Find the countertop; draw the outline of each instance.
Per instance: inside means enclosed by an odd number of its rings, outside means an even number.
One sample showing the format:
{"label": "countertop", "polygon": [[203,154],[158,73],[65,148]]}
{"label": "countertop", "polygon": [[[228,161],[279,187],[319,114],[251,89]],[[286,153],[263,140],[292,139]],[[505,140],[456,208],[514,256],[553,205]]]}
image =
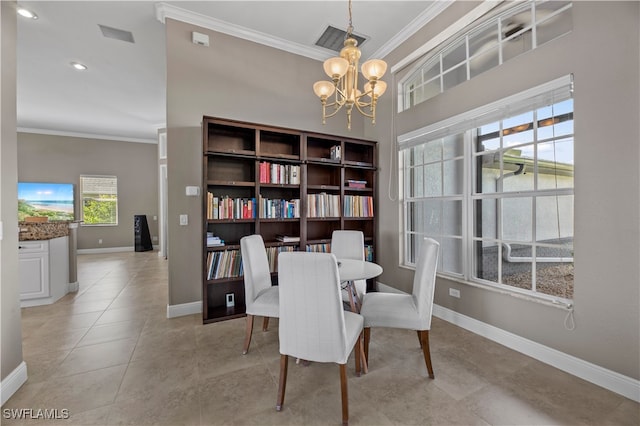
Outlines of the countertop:
{"label": "countertop", "polygon": [[69,235],[69,221],[34,222],[29,222],[19,221],[19,241],[49,240],[50,239],[67,236]]}

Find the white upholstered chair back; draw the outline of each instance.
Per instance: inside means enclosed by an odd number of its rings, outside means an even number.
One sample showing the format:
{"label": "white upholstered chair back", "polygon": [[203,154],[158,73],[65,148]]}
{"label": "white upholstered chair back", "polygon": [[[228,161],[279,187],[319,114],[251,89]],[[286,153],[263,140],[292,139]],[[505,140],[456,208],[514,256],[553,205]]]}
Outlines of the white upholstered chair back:
{"label": "white upholstered chair back", "polygon": [[331,253],[333,253],[337,259],[344,259],[365,260],[364,255],[364,237],[362,231],[348,230],[336,230],[332,232],[331,247]]}
{"label": "white upholstered chair back", "polygon": [[240,242],[243,262],[244,278],[245,296],[246,310],[251,313],[251,306],[260,292],[272,286],[270,271],[263,239],[261,235],[257,234],[243,237]]}
{"label": "white upholstered chair back", "polygon": [[278,264],[278,276],[280,314],[279,329],[280,353],[309,361],[346,363],[352,348],[348,346],[344,314],[341,297],[338,270],[335,256],[330,253],[284,252],[279,255]]}
{"label": "white upholstered chair back", "polygon": [[417,309],[421,324],[421,330],[429,330],[431,322],[437,265],[438,261],[439,243],[433,239],[429,238],[424,238],[419,248],[414,278],[412,295]]}

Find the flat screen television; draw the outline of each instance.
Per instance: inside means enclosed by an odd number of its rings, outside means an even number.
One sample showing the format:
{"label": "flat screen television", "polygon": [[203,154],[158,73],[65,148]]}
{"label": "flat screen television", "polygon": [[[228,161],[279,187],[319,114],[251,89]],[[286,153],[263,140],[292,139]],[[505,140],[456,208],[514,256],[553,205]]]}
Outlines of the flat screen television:
{"label": "flat screen television", "polygon": [[18,220],[23,221],[27,217],[47,217],[51,220],[74,220],[74,185],[70,183],[18,182]]}

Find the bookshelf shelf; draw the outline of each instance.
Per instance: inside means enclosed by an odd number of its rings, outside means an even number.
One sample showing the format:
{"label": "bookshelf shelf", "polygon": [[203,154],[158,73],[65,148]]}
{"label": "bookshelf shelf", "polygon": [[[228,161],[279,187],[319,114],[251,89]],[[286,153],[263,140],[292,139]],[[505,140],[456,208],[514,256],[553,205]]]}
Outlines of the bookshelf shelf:
{"label": "bookshelf shelf", "polygon": [[[377,142],[341,137],[205,116],[202,121],[203,155],[203,186],[207,194],[203,198],[203,322],[208,323],[245,316],[244,288],[239,241],[244,236],[257,233],[263,236],[274,283],[277,283],[277,255],[283,251],[297,250],[330,251],[331,233],[339,229],[361,230],[365,237],[365,253],[373,259],[376,240],[376,217],[349,217],[344,213],[353,214],[352,203],[366,201],[375,213]],[[207,237],[217,237],[224,241],[225,246],[207,246]],[[227,308],[225,296],[228,292],[234,294],[235,306]]]}

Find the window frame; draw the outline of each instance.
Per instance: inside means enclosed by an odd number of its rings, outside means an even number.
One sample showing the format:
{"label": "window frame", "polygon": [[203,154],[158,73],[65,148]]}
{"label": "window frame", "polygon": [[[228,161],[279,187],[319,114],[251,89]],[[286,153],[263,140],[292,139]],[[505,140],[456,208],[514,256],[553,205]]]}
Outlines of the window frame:
{"label": "window frame", "polygon": [[[409,164],[408,157],[414,147],[425,145],[452,135],[463,135],[463,188],[461,212],[462,217],[461,232],[462,245],[460,249],[462,273],[443,271],[442,255],[438,267],[438,275],[444,277],[482,287],[492,287],[512,294],[517,293],[538,299],[566,303],[572,300],[536,291],[536,268],[539,264],[535,250],[531,255],[536,259],[531,263],[532,275],[531,290],[501,283],[502,271],[498,271],[498,278],[495,282],[476,277],[478,259],[475,253],[477,243],[492,239],[476,235],[474,223],[478,218],[474,212],[477,200],[492,199],[529,198],[532,203],[532,239],[530,243],[532,248],[545,245],[536,240],[536,203],[539,197],[569,195],[575,198],[575,184],[570,187],[538,188],[538,144],[561,141],[566,135],[538,140],[536,136],[530,141],[515,147],[530,144],[534,151],[535,170],[533,188],[529,191],[478,192],[476,181],[478,175],[477,160],[483,154],[476,152],[477,136],[475,132],[484,124],[490,124],[507,119],[527,110],[536,111],[547,105],[555,105],[573,97],[573,77],[568,75],[487,105],[411,132],[398,136],[398,156],[399,210],[401,226],[399,267],[416,268],[412,262],[411,235],[415,234],[429,236],[441,240],[445,234],[432,235],[411,229],[409,204],[419,202],[430,197],[416,197],[409,194],[409,172],[419,166],[424,166],[428,162]],[[497,233],[498,255],[502,258],[502,235]],[[486,152],[505,153],[513,147],[500,145],[499,149]],[[433,200],[445,200],[453,198],[441,192],[440,196],[429,198]],[[500,155],[500,175],[504,172],[503,155]],[[441,165],[450,159],[441,157],[439,161]],[[574,131],[570,135],[574,147]],[[498,269],[503,264],[498,259]],[[414,228],[421,225],[414,223]],[[535,113],[531,116],[538,119]],[[574,109],[572,105],[572,118]]]}
{"label": "window frame", "polygon": [[[462,34],[429,55],[411,72],[398,83],[398,106],[399,112],[407,110],[474,77],[524,53],[534,50],[541,45],[570,33],[572,28],[541,42],[538,41],[538,25],[543,24],[572,8],[572,2],[569,1],[547,16],[538,18],[536,8],[545,4],[549,0],[535,0],[537,1],[520,2],[496,15],[465,30]],[[496,30],[496,45],[485,49],[477,49],[471,57],[470,42],[475,41],[473,37],[494,26]],[[507,58],[504,57],[506,42],[516,39],[530,31],[531,34],[530,48]],[[493,50],[497,50],[498,57],[496,64],[474,74],[471,68],[472,61]],[[516,31],[503,34],[502,29],[507,27],[509,18],[528,11],[531,13],[531,20],[522,28]],[[444,69],[444,59],[447,54],[461,47],[464,46],[465,57],[459,62]],[[461,66],[465,68],[465,77],[452,85],[445,87],[445,75]],[[437,81],[440,91],[424,98],[424,89]],[[437,64],[439,69],[438,75],[432,75],[425,79],[424,73],[432,70]]]}
{"label": "window frame", "polygon": [[[117,176],[111,175],[80,175],[79,183],[80,203],[81,226],[94,227],[118,226],[119,222],[118,205],[119,207],[118,198],[118,181]],[[85,192],[85,181],[90,179],[100,180],[101,179],[109,179],[113,180],[113,187],[116,192],[112,194],[108,192],[98,193],[101,195],[106,194],[115,196],[115,221],[108,223],[87,223],[85,220],[85,198],[89,198],[87,194],[95,194],[90,192]]]}

